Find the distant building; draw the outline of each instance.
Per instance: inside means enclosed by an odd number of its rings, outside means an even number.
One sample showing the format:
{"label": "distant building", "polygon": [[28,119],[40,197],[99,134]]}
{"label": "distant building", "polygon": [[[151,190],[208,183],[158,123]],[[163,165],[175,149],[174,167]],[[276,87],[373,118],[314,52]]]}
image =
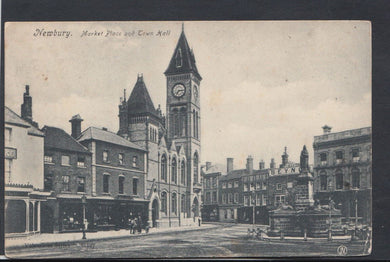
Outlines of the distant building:
{"label": "distant building", "polygon": [[25,233],[40,232],[41,228],[41,219],[40,210],[42,202],[47,200],[48,193],[42,192],[44,187],[43,175],[44,173],[43,156],[44,150],[44,133],[39,130],[36,123],[32,121],[32,99],[29,93],[29,87],[27,86],[24,95],[24,102],[22,106],[22,118],[17,114],[7,107],[5,107],[4,114],[5,119],[4,134],[5,149],[4,162],[5,200],[4,210],[5,214],[5,233]]}
{"label": "distant building", "polygon": [[219,210],[218,206],[219,192],[218,187],[219,189],[219,180],[221,173],[217,167],[212,165],[211,162],[206,162],[206,166],[204,168],[202,172],[203,182],[203,190],[202,194],[203,198],[202,219],[204,221],[219,221]]}
{"label": "distant building", "polygon": [[313,145],[314,151],[314,186],[315,198],[319,199],[321,204],[327,204],[330,198],[336,203],[337,207],[341,209],[343,217],[348,221],[356,223],[356,219],[364,223],[371,223],[371,216],[372,170],[371,172],[372,156],[371,127],[367,127],[339,132],[332,133],[330,126],[324,126],[322,135],[315,136]]}
{"label": "distant building", "polygon": [[44,191],[48,192],[52,192],[52,197],[41,206],[42,218],[42,232],[47,233],[71,231],[80,231],[83,223],[83,210],[81,197],[84,195],[91,196],[91,192],[92,188],[91,183],[91,152],[74,138],[63,130],[55,127],[44,126],[42,130],[45,134],[44,153]]}

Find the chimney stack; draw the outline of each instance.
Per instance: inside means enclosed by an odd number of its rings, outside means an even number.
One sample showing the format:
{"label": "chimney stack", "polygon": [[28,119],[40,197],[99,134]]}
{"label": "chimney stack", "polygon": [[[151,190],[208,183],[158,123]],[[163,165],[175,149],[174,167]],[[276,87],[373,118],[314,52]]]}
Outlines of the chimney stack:
{"label": "chimney stack", "polygon": [[81,123],[83,120],[79,114],[75,115],[68,121],[71,122],[72,131],[71,136],[75,139],[76,139],[80,136],[81,132]]}
{"label": "chimney stack", "polygon": [[233,172],[233,160],[235,159],[231,158],[227,158],[227,173],[231,172],[232,170]]}
{"label": "chimney stack", "polygon": [[210,169],[212,164],[211,162],[206,162],[206,171]]}
{"label": "chimney stack", "polygon": [[326,125],[322,127],[323,131],[323,134],[326,134],[331,133],[331,129],[333,128],[327,125]]}
{"label": "chimney stack", "polygon": [[32,114],[32,98],[29,93],[29,85],[26,85],[25,88],[25,92],[23,96],[23,103],[21,106],[21,116],[22,118],[30,123],[34,122],[33,121]]}
{"label": "chimney stack", "polygon": [[253,157],[249,155],[247,159],[247,161],[246,168],[248,173],[251,174],[253,173]]}
{"label": "chimney stack", "polygon": [[265,169],[265,164],[263,160],[262,159],[259,163],[259,169],[261,170]]}

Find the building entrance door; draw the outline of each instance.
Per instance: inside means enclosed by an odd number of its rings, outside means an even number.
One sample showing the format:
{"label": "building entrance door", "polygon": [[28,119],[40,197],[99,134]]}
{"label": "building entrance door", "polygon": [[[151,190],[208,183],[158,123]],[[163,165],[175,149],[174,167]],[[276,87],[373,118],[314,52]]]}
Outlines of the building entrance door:
{"label": "building entrance door", "polygon": [[158,216],[159,212],[158,203],[157,199],[154,199],[152,205],[152,227],[157,227],[157,219],[159,218]]}

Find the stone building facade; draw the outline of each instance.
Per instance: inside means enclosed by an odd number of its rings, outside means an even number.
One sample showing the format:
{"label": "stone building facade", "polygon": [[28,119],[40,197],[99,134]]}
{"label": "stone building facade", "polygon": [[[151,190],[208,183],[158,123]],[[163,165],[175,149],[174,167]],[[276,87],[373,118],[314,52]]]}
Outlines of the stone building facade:
{"label": "stone building facade", "polygon": [[44,183],[43,179],[44,167],[43,163],[44,145],[44,133],[38,129],[37,123],[33,121],[32,112],[32,98],[29,92],[29,86],[26,86],[26,90],[24,94],[21,113],[22,117],[17,114],[8,107],[4,108],[4,164],[4,183],[5,181],[4,214],[5,223],[4,232],[7,234],[25,234],[41,232],[41,206],[47,199],[50,194],[43,192]]}
{"label": "stone building facade", "polygon": [[336,206],[341,209],[342,215],[347,221],[354,222],[371,223],[371,213],[372,173],[371,169],[372,157],[371,127],[367,127],[339,132],[331,132],[331,127],[324,126],[322,135],[315,136],[313,145],[314,151],[314,187],[315,197],[325,204],[331,199],[335,202]]}
{"label": "stone building facade", "polygon": [[187,225],[195,222],[200,215],[201,197],[201,191],[202,187],[200,173],[201,150],[200,141],[200,83],[202,79],[196,66],[195,59],[192,49],[190,49],[183,29],[167,69],[164,73],[167,81],[166,92],[167,96],[166,115],[162,114],[160,106],[156,109],[151,99],[145,83],[143,75],[138,75],[136,83],[128,99],[125,93],[119,106],[119,129],[118,134],[148,151],[146,166],[147,172],[145,194],[149,202],[149,220],[151,226],[166,226]]}

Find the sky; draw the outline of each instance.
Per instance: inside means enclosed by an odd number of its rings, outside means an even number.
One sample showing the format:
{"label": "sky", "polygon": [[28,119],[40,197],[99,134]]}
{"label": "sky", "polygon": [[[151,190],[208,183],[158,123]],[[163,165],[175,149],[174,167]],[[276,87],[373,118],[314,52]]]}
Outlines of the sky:
{"label": "sky", "polygon": [[[291,161],[298,162],[303,145],[309,149],[309,162],[313,163],[313,136],[322,134],[322,126],[326,124],[332,126],[334,132],[350,129],[371,126],[371,24],[364,21],[184,21],[184,28],[187,39],[194,52],[198,69],[203,79],[200,86],[201,116],[201,161],[225,164],[227,157],[234,157],[234,168],[244,168],[247,156],[252,154],[255,164],[264,159],[267,168],[272,157],[279,165],[285,145]],[[119,100],[126,88],[128,98],[135,84],[138,72],[142,74],[156,108],[159,103],[165,113],[166,91],[166,80],[164,75],[182,29],[182,22],[14,22],[5,24],[5,105],[19,114],[25,85],[30,85],[30,93],[33,98],[33,119],[42,127],[46,125],[59,127],[71,134],[70,118],[77,113],[83,118],[82,131],[90,126],[105,127],[116,133],[119,127],[118,112]],[[57,36],[48,36],[42,32],[55,31]],[[58,32],[69,31],[69,36]],[[158,35],[159,30],[167,35]]]}

